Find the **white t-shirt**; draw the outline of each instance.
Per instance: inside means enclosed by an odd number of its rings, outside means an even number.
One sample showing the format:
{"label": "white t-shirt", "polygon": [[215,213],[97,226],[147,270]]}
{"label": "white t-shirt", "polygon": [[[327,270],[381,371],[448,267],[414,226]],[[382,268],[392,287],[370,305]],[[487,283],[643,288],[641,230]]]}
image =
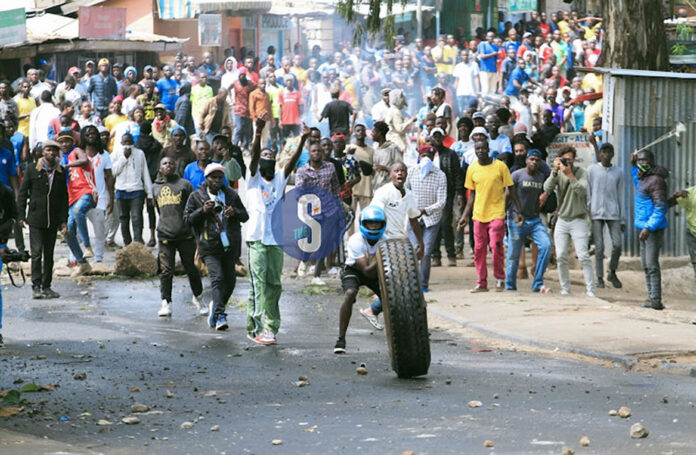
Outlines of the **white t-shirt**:
{"label": "white t-shirt", "polygon": [[110,156],[108,152],[102,150],[102,153],[96,155],[90,159],[94,173],[94,179],[98,194],[98,199],[96,208],[100,210],[106,210],[110,199],[109,192],[105,180],[105,170],[113,168]]}
{"label": "white t-shirt", "polygon": [[385,232],[382,238],[389,239],[408,239],[406,226],[410,218],[416,218],[420,213],[416,201],[411,191],[407,189],[403,198],[400,192],[391,181],[390,183],[384,185],[375,191],[371,204],[381,207],[385,212],[387,222]]}
{"label": "white t-shirt", "polygon": [[455,66],[454,73],[454,77],[458,79],[458,83],[456,89],[456,96],[476,96],[477,94],[475,83],[475,78],[479,73],[478,65],[474,62],[470,61],[468,64],[461,62]]}
{"label": "white t-shirt", "polygon": [[261,177],[260,170],[257,169],[256,175],[251,176],[249,171],[247,174],[247,202],[246,207],[249,214],[249,219],[246,225],[247,230],[246,235],[246,241],[260,241],[265,245],[279,245],[274,237],[272,229],[272,214],[277,204],[281,201],[288,179],[285,175],[284,169],[276,172],[272,181],[268,182]]}
{"label": "white t-shirt", "polygon": [[376,256],[377,250],[381,240],[372,245],[369,244],[367,240],[360,232],[356,232],[350,237],[346,246],[347,252],[345,263],[346,266],[351,266],[355,264],[357,260],[366,256],[368,257],[368,264]]}

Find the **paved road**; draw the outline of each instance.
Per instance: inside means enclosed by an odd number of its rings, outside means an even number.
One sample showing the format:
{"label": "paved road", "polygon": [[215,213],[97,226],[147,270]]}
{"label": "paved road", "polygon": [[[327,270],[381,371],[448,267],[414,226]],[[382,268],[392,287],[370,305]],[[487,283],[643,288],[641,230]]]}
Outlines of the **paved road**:
{"label": "paved road", "polygon": [[[211,331],[186,303],[187,283],[179,277],[175,285],[174,317],[169,321],[156,318],[158,288],[155,280],[132,281],[96,280],[89,286],[78,287],[68,281],[58,281],[56,288],[65,298],[52,301],[30,301],[28,290],[4,290],[6,346],[0,350],[0,389],[17,388],[29,383],[60,385],[55,391],[23,394],[25,412],[9,419],[0,418],[0,428],[76,445],[87,453],[129,454],[396,453],[411,451],[424,454],[560,454],[562,445],[572,446],[578,454],[696,454],[693,430],[696,425],[696,381],[690,378],[638,373],[485,348],[436,329],[431,332],[432,366],[427,378],[400,381],[391,371],[383,332],[375,332],[356,312],[348,336],[348,356],[332,355],[340,298],[337,294],[311,295],[301,293],[301,283],[288,279],[282,304],[283,322],[277,347],[256,346],[244,337],[244,314],[237,308],[230,309],[230,330],[224,334]],[[651,431],[648,439],[630,439],[629,427],[640,421]],[[0,453],[34,454],[28,446],[3,445],[0,437]],[[625,405],[633,409],[630,419],[608,416],[608,411]],[[148,414],[132,414],[131,405],[137,402],[150,406]],[[246,299],[246,280],[241,281],[234,296]],[[140,424],[123,425],[121,417],[138,415]],[[360,377],[355,370],[360,363],[366,363],[369,373]],[[300,388],[294,383],[304,374],[311,384]],[[577,441],[587,435],[592,443],[583,449]],[[114,423],[108,426],[95,425],[100,418]],[[185,420],[194,423],[191,429],[179,428]],[[482,407],[468,407],[471,400],[482,401]],[[494,448],[484,448],[486,439],[494,442]],[[79,373],[87,373],[84,380],[73,379]]]}

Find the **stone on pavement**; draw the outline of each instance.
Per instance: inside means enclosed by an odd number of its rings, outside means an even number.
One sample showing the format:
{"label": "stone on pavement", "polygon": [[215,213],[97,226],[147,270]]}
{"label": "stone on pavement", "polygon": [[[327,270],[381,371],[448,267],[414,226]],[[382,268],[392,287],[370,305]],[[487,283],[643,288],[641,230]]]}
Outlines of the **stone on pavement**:
{"label": "stone on pavement", "polygon": [[647,437],[649,433],[647,429],[640,423],[636,423],[631,426],[630,430],[630,434],[631,438],[636,439],[646,438]]}
{"label": "stone on pavement", "polygon": [[629,407],[623,406],[618,411],[618,416],[625,419],[631,416],[631,410]]}

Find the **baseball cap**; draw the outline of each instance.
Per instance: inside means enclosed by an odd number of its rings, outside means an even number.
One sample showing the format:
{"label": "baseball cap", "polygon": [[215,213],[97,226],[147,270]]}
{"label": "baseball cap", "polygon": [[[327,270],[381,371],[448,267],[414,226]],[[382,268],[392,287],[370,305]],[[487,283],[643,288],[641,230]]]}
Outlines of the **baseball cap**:
{"label": "baseball cap", "polygon": [[206,177],[210,175],[211,173],[216,172],[218,171],[223,173],[224,175],[225,169],[221,164],[217,163],[211,163],[206,166],[204,173],[205,178]]}
{"label": "baseball cap", "polygon": [[341,133],[336,133],[332,136],[332,140],[337,139],[343,139],[345,142],[346,138],[345,135]]}
{"label": "baseball cap", "polygon": [[88,60],[85,64],[85,66],[94,66],[95,64],[96,63],[92,60]]}
{"label": "baseball cap", "polygon": [[519,134],[523,134],[526,136],[528,132],[527,127],[524,123],[519,122],[514,126],[513,131],[513,136],[515,136]]}
{"label": "baseball cap", "polygon": [[240,69],[239,67],[238,74],[246,74],[244,75],[248,74],[248,71],[246,67],[241,67]]}
{"label": "baseball cap", "polygon": [[473,140],[473,136],[476,134],[482,134],[486,136],[488,138],[490,138],[489,134],[485,128],[483,127],[475,127],[471,132],[469,138],[471,140]]}
{"label": "baseball cap", "polygon": [[167,110],[165,105],[161,103],[158,103],[154,108],[154,110]]}
{"label": "baseball cap", "polygon": [[527,157],[531,157],[533,156],[543,159],[541,151],[537,149],[532,149],[528,151],[527,156]]}
{"label": "baseball cap", "polygon": [[387,94],[392,90],[389,88],[383,88],[381,91],[381,95],[383,95]]}
{"label": "baseball cap", "polygon": [[419,154],[424,153],[434,153],[434,148],[430,145],[426,144],[419,147],[418,152]]}
{"label": "baseball cap", "polygon": [[109,65],[110,63],[108,59],[107,58],[103,58],[99,60],[98,65],[99,66],[105,65]]}
{"label": "baseball cap", "polygon": [[144,68],[144,71],[154,70],[154,67],[150,65],[146,65]]}
{"label": "baseball cap", "polygon": [[446,135],[444,131],[440,128],[433,128],[431,131],[430,136],[432,136],[436,133],[438,133],[444,136]]}
{"label": "baseball cap", "polygon": [[475,112],[472,117],[472,121],[474,119],[481,119],[485,120],[485,116],[482,112],[478,111],[480,112]]}
{"label": "baseball cap", "polygon": [[74,66],[69,68],[67,73],[68,75],[72,75],[76,72],[80,72],[81,71],[79,67]]}
{"label": "baseball cap", "polygon": [[[56,137],[56,141],[57,141],[64,138],[72,140],[74,143],[74,138],[72,132],[70,131],[61,131]],[[44,147],[46,144],[47,143],[44,143]]]}
{"label": "baseball cap", "polygon": [[523,34],[523,38],[527,38],[532,36],[532,33],[530,32],[526,32]]}

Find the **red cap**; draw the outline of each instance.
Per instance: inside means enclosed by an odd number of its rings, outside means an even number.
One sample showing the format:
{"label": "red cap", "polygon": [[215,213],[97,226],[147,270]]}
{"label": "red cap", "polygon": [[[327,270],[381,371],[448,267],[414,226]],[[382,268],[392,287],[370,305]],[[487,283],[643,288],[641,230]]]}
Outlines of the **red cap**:
{"label": "red cap", "polygon": [[419,156],[422,153],[434,153],[434,148],[430,145],[429,145],[426,144],[419,147],[418,152]]}
{"label": "red cap", "polygon": [[81,71],[79,67],[73,66],[74,67],[70,67],[67,72],[68,75],[72,75],[75,72],[79,72]]}
{"label": "red cap", "polygon": [[244,75],[248,74],[248,71],[246,67],[243,67],[239,68],[238,72],[241,76],[241,74],[246,74]]}
{"label": "red cap", "polygon": [[345,141],[346,139],[345,135],[341,133],[336,133],[332,136],[332,140],[335,139],[341,139]]}

